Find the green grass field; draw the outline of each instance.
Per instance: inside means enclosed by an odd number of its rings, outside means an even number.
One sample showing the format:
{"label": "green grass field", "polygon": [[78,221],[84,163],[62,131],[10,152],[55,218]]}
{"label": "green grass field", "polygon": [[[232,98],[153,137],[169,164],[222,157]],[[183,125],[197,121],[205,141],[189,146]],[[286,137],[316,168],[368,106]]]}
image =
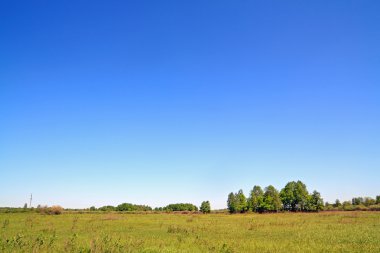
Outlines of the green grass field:
{"label": "green grass field", "polygon": [[43,215],[35,213],[0,213],[0,252],[380,252],[380,212],[323,212],[321,213],[244,214],[231,215],[225,214],[130,214],[108,213],[65,213],[61,215]]}

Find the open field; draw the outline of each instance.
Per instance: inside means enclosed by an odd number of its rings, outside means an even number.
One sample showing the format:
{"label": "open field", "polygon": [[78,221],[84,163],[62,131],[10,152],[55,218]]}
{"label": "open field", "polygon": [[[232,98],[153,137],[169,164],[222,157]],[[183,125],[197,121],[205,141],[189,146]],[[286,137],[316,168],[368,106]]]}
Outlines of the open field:
{"label": "open field", "polygon": [[214,214],[203,215],[199,214],[132,214],[110,213],[65,213],[61,215],[43,215],[35,213],[0,213],[0,252],[380,252],[380,212],[323,212],[319,213],[244,214],[242,215]]}

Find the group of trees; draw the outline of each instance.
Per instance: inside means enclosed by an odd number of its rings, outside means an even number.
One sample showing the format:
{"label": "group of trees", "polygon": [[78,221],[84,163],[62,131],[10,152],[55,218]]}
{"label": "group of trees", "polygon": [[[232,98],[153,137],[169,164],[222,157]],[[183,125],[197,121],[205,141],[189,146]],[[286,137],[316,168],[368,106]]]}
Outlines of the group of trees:
{"label": "group of trees", "polygon": [[260,186],[254,186],[247,199],[241,189],[236,193],[231,192],[228,196],[227,202],[227,206],[230,213],[241,213],[249,211],[261,213],[266,212],[277,212],[281,210],[290,211],[304,211],[302,212],[311,211],[319,211],[323,209],[323,200],[319,192],[315,191],[311,194],[307,191],[306,185],[300,181],[293,181],[286,184],[286,186],[279,192],[274,186],[270,185],[263,190]]}
{"label": "group of trees", "polygon": [[114,209],[117,211],[150,211],[153,209],[149,206],[145,205],[139,205],[128,203],[123,203],[119,205]]}
{"label": "group of trees", "polygon": [[97,209],[94,206],[90,207],[90,211],[97,211],[95,210],[104,211],[152,211],[152,209],[150,206],[144,205],[139,205],[128,203],[123,203],[119,205],[115,207],[116,206],[106,205],[108,206],[103,206]]}
{"label": "group of trees", "polygon": [[[95,210],[104,211],[151,211],[153,210],[150,206],[144,205],[139,205],[128,203],[123,203],[115,207],[110,205],[104,206],[103,206],[97,209],[93,206],[88,210],[93,211],[97,211]],[[198,211],[198,207],[192,204],[188,203],[179,203],[175,204],[170,204],[164,207],[157,207],[153,209],[156,211],[172,212],[175,211],[188,211],[192,212],[194,211]],[[201,207],[200,206],[200,211],[207,213],[211,211],[210,202],[208,201],[203,201]]]}
{"label": "group of trees", "polygon": [[375,198],[367,197],[356,197],[351,199],[353,200],[349,201],[346,201],[342,202],[338,199],[333,203],[326,202],[324,208],[326,210],[332,211],[339,210],[344,210],[348,211],[357,210],[373,210],[375,211],[380,210],[380,195]]}
{"label": "group of trees", "polygon": [[380,204],[380,196],[376,196],[376,199],[374,199],[370,197],[358,197],[352,198],[351,204],[354,205],[363,205],[367,207],[372,206],[370,205]]}
{"label": "group of trees", "polygon": [[158,211],[164,211],[168,212],[177,211],[198,211],[198,207],[192,204],[188,203],[178,203],[176,204],[170,204],[164,207],[158,207],[153,210]]}

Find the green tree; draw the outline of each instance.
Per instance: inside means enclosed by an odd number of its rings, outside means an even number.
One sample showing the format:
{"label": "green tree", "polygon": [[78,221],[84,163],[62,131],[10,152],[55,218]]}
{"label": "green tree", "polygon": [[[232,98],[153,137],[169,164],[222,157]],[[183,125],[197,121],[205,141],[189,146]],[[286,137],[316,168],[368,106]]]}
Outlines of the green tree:
{"label": "green tree", "polygon": [[248,209],[254,212],[260,212],[260,206],[262,206],[264,195],[264,193],[261,187],[256,185],[255,185],[251,191],[248,200]]}
{"label": "green tree", "polygon": [[246,198],[242,190],[239,190],[235,197],[237,201],[237,212],[241,212],[242,213],[247,211],[248,209],[247,199]]}
{"label": "green tree", "polygon": [[376,197],[376,204],[380,204],[380,195],[379,195],[377,196]]}
{"label": "green tree", "polygon": [[25,203],[23,207],[23,209],[27,209],[27,203]]}
{"label": "green tree", "polygon": [[280,195],[283,204],[284,210],[295,211],[306,211],[306,205],[308,202],[309,195],[305,184],[300,181],[294,182],[296,181],[292,181],[292,182],[287,183],[285,187],[281,190]]}
{"label": "green tree", "polygon": [[101,211],[115,211],[116,208],[113,206],[109,205],[107,206],[103,206],[98,209]]}
{"label": "green tree", "polygon": [[235,194],[232,191],[228,196],[227,203],[227,207],[230,213],[236,213],[237,211],[237,202]]}
{"label": "green tree", "polygon": [[338,200],[340,199],[336,199],[336,200],[333,206],[337,208],[341,207],[342,205],[340,201]]}
{"label": "green tree", "polygon": [[95,206],[91,206],[89,210],[92,211],[96,211],[96,207]]}
{"label": "green tree", "polygon": [[178,203],[174,204],[170,204],[164,207],[163,208],[164,211],[172,212],[173,211],[198,211],[198,207],[190,203]]}
{"label": "green tree", "polygon": [[211,212],[211,208],[210,203],[209,201],[204,201],[201,203],[200,210],[202,213],[209,213]]}
{"label": "green tree", "polygon": [[280,195],[283,205],[284,210],[293,211],[297,210],[296,209],[296,202],[294,194],[295,194],[296,183],[293,180],[292,182],[288,182],[282,190],[281,189]]}
{"label": "green tree", "polygon": [[135,211],[134,206],[133,208],[133,204],[129,203],[123,203],[121,204],[116,207],[116,211]]}
{"label": "green tree", "polygon": [[262,211],[274,212],[278,212],[281,208],[282,204],[278,190],[274,187],[274,186],[270,185],[269,186],[265,188],[265,194],[264,192],[263,202],[259,208]]}
{"label": "green tree", "polygon": [[323,200],[321,197],[320,193],[316,191],[315,191],[308,197],[308,201],[306,210],[308,211],[312,211],[317,212],[321,210],[323,210]]}
{"label": "green tree", "polygon": [[352,205],[358,205],[363,204],[364,200],[362,197],[354,197],[356,198],[352,198]]}
{"label": "green tree", "polygon": [[376,200],[372,198],[368,197],[365,197],[363,203],[366,207],[376,204]]}
{"label": "green tree", "polygon": [[351,208],[352,206],[352,202],[348,201],[344,201],[342,204],[343,211],[344,210],[346,210]]}

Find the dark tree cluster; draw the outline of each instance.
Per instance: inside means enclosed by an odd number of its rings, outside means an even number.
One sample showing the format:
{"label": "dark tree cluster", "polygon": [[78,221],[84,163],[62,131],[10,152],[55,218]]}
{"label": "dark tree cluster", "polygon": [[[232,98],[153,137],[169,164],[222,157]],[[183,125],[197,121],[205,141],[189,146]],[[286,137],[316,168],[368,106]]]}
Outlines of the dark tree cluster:
{"label": "dark tree cluster", "polygon": [[153,209],[156,211],[164,211],[168,212],[177,211],[198,211],[198,207],[192,204],[188,203],[178,203],[176,204],[170,204],[164,207],[160,207]]}
{"label": "dark tree cluster", "polygon": [[[103,206],[99,208],[98,209],[98,210],[103,211],[115,211],[116,209],[115,207],[111,205],[106,205],[108,206]],[[93,207],[91,211],[95,211],[97,209],[93,209]]]}
{"label": "dark tree cluster", "polygon": [[[93,206],[88,209],[91,211],[96,211],[96,210],[108,212],[106,211],[123,211],[127,212],[132,211],[151,211],[153,210],[150,206],[144,205],[139,205],[128,203],[123,203],[115,207],[110,205],[104,206],[103,206],[97,209]],[[170,204],[164,207],[158,207],[154,208],[154,212],[155,211],[163,211],[167,212],[180,211],[188,211],[192,212],[194,211],[198,211],[198,207],[192,204],[188,203],[177,203],[175,204]],[[209,213],[211,211],[210,202],[208,201],[203,201],[201,207],[201,211],[205,213]]]}
{"label": "dark tree cluster", "polygon": [[116,207],[116,211],[150,211],[153,209],[149,206],[145,205],[139,205],[128,203],[122,203]]}
{"label": "dark tree cluster", "polygon": [[261,213],[266,212],[277,212],[281,210],[294,212],[299,211],[306,212],[315,211],[319,211],[323,209],[323,200],[319,192],[315,191],[310,194],[307,190],[306,185],[300,181],[293,181],[286,184],[286,186],[279,192],[274,186],[270,185],[263,190],[260,186],[254,186],[247,199],[241,189],[236,193],[229,193],[227,201],[227,206],[230,213],[243,213],[249,211]]}
{"label": "dark tree cluster", "polygon": [[211,211],[211,206],[209,201],[204,201],[201,203],[200,210],[202,213],[210,213]]}
{"label": "dark tree cluster", "polygon": [[[150,211],[153,209],[149,206],[145,205],[139,205],[128,203],[123,203],[115,207],[110,205],[100,207],[100,208],[97,209],[100,211]],[[91,211],[95,211],[96,209],[95,207],[91,207],[90,210]]]}

